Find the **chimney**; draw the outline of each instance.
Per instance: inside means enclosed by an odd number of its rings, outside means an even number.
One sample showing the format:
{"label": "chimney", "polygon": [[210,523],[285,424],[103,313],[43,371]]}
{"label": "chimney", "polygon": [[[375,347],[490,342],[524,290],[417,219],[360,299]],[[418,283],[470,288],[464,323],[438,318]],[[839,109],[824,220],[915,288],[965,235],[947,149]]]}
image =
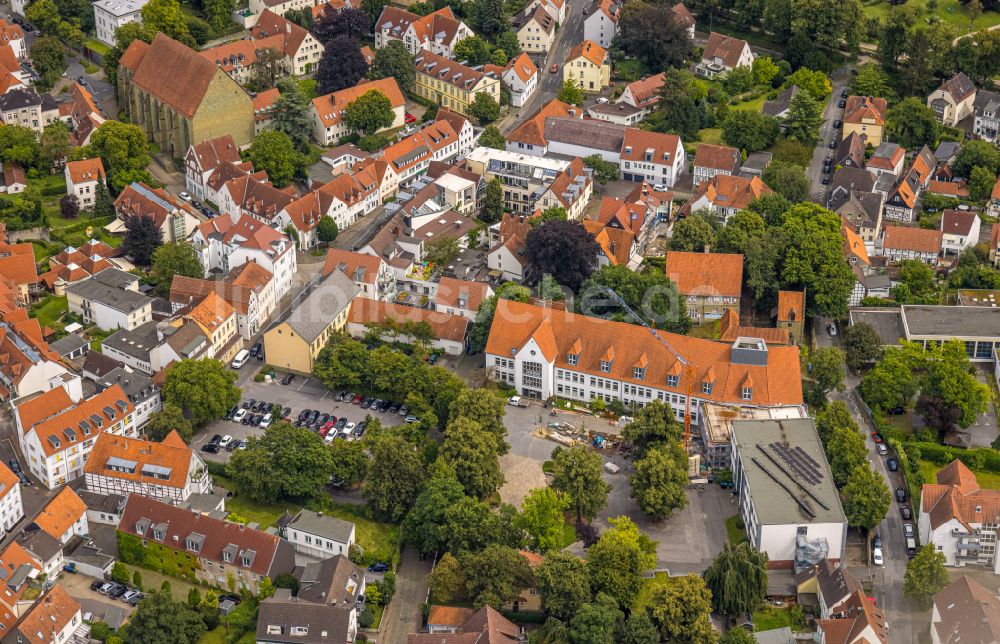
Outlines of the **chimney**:
{"label": "chimney", "polygon": [[704,246],[704,250],[703,252],[707,254],[711,252],[711,245],[707,244]]}
{"label": "chimney", "polygon": [[291,33],[291,24],[290,22],[286,22],[286,33],[289,34]]}

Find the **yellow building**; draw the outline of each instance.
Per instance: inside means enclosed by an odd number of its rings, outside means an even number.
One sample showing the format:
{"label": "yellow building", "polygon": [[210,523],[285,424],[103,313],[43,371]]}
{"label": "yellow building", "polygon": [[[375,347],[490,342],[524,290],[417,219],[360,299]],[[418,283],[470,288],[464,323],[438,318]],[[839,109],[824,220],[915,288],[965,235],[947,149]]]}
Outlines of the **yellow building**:
{"label": "yellow building", "polygon": [[287,319],[264,333],[264,346],[267,363],[281,370],[307,375],[312,373],[314,361],[333,333],[342,329],[347,322],[351,301],[360,291],[359,287],[341,271],[334,271],[315,288],[292,312]]}
{"label": "yellow building", "polygon": [[415,89],[416,94],[433,101],[439,105],[468,116],[468,109],[478,93],[484,93],[490,96],[499,104],[500,96],[501,80],[492,73],[476,70],[428,51],[420,51],[414,61],[416,70]]}
{"label": "yellow building", "polygon": [[845,141],[852,134],[858,134],[864,144],[876,147],[882,142],[887,102],[884,98],[852,95],[847,98],[843,119],[842,137]]}
{"label": "yellow building", "polygon": [[238,322],[235,309],[214,291],[210,291],[205,297],[186,314],[187,318],[198,324],[209,339],[211,345],[206,356],[228,363],[242,347],[242,341],[238,331]]}
{"label": "yellow building", "polygon": [[610,58],[606,50],[592,41],[586,39],[571,50],[563,67],[564,80],[573,80],[583,91],[598,93],[610,84]]}

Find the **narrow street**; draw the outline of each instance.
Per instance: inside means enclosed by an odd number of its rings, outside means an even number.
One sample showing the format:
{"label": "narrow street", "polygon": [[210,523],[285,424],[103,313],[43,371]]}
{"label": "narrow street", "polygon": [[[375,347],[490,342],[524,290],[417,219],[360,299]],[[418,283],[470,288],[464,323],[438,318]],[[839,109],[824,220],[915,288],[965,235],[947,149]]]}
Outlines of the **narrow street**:
{"label": "narrow street", "polygon": [[415,548],[408,547],[403,550],[400,563],[396,571],[396,593],[383,614],[378,642],[388,644],[394,644],[405,642],[409,633],[416,633],[420,631],[421,623],[420,605],[427,600],[427,578],[432,568],[432,557],[421,560]]}
{"label": "narrow street", "polygon": [[813,157],[807,172],[810,183],[810,193],[814,202],[825,206],[828,187],[821,184],[824,176],[833,177],[832,173],[828,175],[823,175],[823,162],[826,157],[834,154],[837,150],[829,147],[830,140],[836,139],[839,145],[842,130],[833,128],[834,120],[843,118],[843,109],[839,107],[839,103],[842,99],[841,93],[848,83],[848,76],[839,70],[831,77],[833,89],[832,94],[824,109],[823,116],[824,121],[820,128],[820,139],[813,151]]}

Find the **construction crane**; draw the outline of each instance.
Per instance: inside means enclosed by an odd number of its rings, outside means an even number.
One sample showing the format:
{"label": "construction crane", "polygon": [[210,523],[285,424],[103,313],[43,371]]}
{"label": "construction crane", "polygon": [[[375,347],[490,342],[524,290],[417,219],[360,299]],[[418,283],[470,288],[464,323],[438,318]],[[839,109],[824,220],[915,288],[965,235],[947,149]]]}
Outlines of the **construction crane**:
{"label": "construction crane", "polygon": [[685,368],[685,394],[684,435],[684,442],[686,451],[690,449],[691,427],[691,399],[695,370],[694,365],[686,359],[664,338],[659,334],[657,330],[624,301],[622,297],[609,287],[600,285],[599,290],[610,296],[633,319],[648,330]]}

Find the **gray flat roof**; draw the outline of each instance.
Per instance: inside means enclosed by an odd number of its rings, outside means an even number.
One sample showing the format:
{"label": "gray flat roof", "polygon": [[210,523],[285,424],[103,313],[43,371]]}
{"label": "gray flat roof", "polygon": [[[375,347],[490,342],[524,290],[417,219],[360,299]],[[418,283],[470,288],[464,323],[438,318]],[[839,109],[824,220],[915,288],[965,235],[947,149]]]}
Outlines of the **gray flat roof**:
{"label": "gray flat roof", "polygon": [[732,422],[732,437],[743,467],[743,476],[749,489],[759,522],[763,525],[810,524],[817,523],[843,523],[847,521],[813,419],[762,420],[742,420]]}
{"label": "gray flat roof", "polygon": [[904,322],[908,337],[919,336],[935,336],[948,339],[972,337],[981,338],[985,337],[1000,340],[1000,308],[969,306],[904,305],[902,309]]}
{"label": "gray flat roof", "polygon": [[88,345],[88,341],[80,336],[70,334],[50,344],[50,348],[61,356],[65,356]]}
{"label": "gray flat roof", "polygon": [[884,346],[896,346],[900,340],[906,339],[901,310],[897,308],[859,308],[851,309],[849,313],[851,324],[865,323],[872,326],[878,333]]}
{"label": "gray flat roof", "polygon": [[152,298],[138,292],[116,287],[103,282],[95,277],[67,286],[66,291],[84,299],[96,302],[121,312],[130,313],[151,304]]}

